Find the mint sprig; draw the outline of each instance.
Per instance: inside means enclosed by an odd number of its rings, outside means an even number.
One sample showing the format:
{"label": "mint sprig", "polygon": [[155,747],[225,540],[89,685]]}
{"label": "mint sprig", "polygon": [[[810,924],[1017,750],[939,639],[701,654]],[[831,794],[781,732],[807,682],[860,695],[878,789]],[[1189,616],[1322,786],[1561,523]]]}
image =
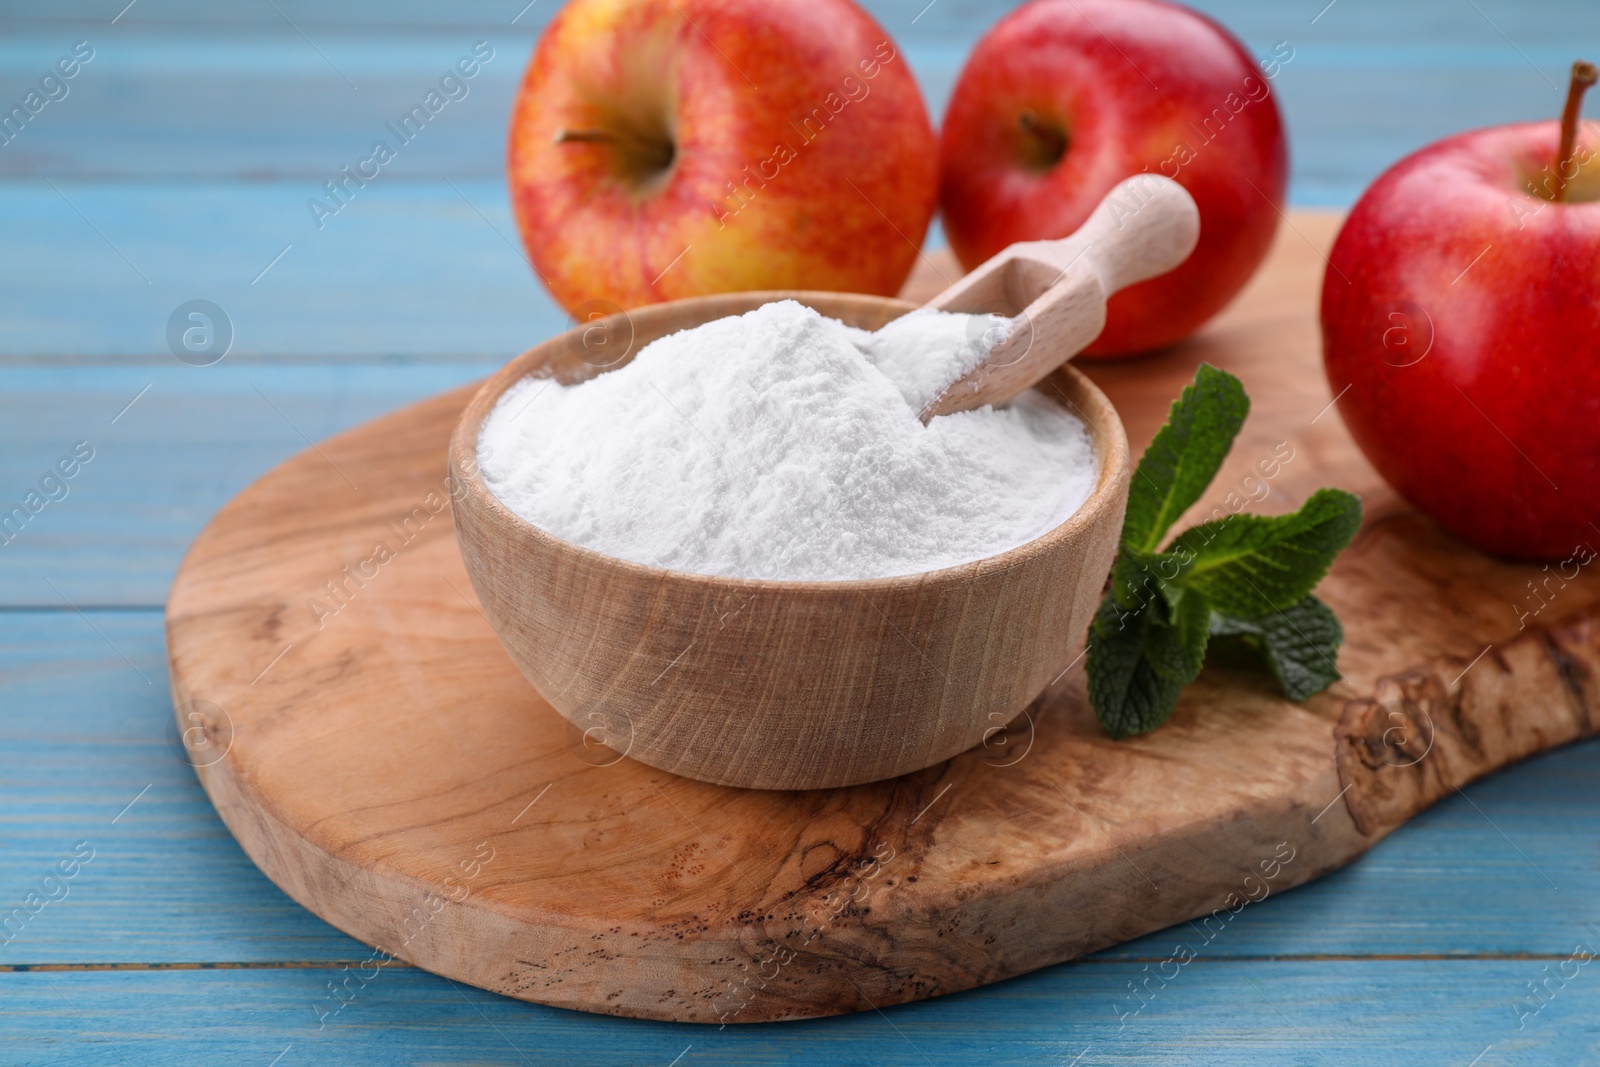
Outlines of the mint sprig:
{"label": "mint sprig", "polygon": [[1213,614],[1209,633],[1214,637],[1238,636],[1258,650],[1290,700],[1303,700],[1326,688],[1340,677],[1334,663],[1343,637],[1342,627],[1332,610],[1312,595],[1279,612],[1253,618],[1244,618]]}
{"label": "mint sprig", "polygon": [[1249,400],[1236,377],[1203,363],[1192,383],[1173,404],[1168,419],[1142,457],[1131,486],[1121,544],[1134,551],[1153,552],[1176,519],[1199,499],[1215,476],[1249,410]]}
{"label": "mint sprig", "polygon": [[1086,665],[1090,701],[1102,725],[1117,739],[1150,731],[1170,718],[1182,689],[1199,675],[1211,637],[1236,639],[1257,651],[1291,700],[1303,700],[1337,681],[1336,658],[1344,634],[1336,616],[1310,593],[1361,525],[1361,501],[1343,490],[1321,489],[1293,514],[1271,517],[1235,513],[1190,528],[1159,549],[1174,521],[1200,498],[1215,476],[1248,414],[1249,401],[1237,377],[1202,363],[1192,384],[1185,388],[1134,473],[1119,552],[1106,593],[1090,629]]}

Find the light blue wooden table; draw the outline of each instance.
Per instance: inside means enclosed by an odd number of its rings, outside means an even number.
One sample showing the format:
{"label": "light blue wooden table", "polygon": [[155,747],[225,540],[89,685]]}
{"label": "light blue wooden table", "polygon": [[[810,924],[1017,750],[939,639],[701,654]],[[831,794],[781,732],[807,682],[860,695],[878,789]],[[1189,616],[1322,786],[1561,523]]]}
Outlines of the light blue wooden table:
{"label": "light blue wooden table", "polygon": [[[228,496],[307,442],[486,372],[563,322],[520,259],[501,175],[505,119],[521,66],[558,0],[407,0],[335,7],[305,0],[10,0],[0,5],[0,103],[7,111],[76,42],[87,41],[94,58],[0,153],[0,501],[19,499],[79,441],[95,456],[0,552],[0,917],[34,897],[50,901],[0,933],[0,1064],[724,1064],[1540,1064],[1600,1062],[1600,966],[1571,960],[1600,946],[1600,746],[1559,751],[1477,785],[1402,829],[1351,869],[1251,908],[1135,1016],[1128,985],[1172,950],[1161,933],[1086,960],[941,1000],[832,1020],[722,1030],[602,1018],[514,1002],[395,965],[322,1026],[313,1007],[367,950],[297,907],[254,869],[221,825],[180,754],[165,684],[161,603],[183,548]],[[1345,206],[1388,161],[1457,128],[1555,115],[1574,54],[1600,58],[1600,7],[1592,0],[1217,0],[1203,4],[1261,54],[1288,40],[1295,56],[1276,83],[1292,132],[1296,205]],[[496,50],[481,76],[358,200],[318,231],[304,203],[459,55],[482,39]],[[937,117],[967,48],[1006,6],[950,0],[878,0],[869,6],[901,43]],[[177,362],[164,339],[169,314],[191,298],[220,304],[236,331],[231,355],[206,369]]]}

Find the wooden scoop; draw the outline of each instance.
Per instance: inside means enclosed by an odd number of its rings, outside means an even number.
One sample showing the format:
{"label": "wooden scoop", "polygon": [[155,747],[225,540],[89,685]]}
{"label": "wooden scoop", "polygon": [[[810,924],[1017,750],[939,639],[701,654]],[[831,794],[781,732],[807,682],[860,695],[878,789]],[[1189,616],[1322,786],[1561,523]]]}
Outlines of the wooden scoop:
{"label": "wooden scoop", "polygon": [[1188,257],[1198,241],[1200,221],[1195,202],[1179,184],[1159,175],[1141,174],[1115,185],[1079,230],[1064,239],[1014,243],[927,303],[927,307],[947,312],[996,313],[1011,317],[1005,338],[993,347],[982,362],[943,390],[919,415],[924,423],[936,416],[1004,403],[1036,384],[1092,342],[1105,327],[1107,299],[1118,290],[1174,269]]}

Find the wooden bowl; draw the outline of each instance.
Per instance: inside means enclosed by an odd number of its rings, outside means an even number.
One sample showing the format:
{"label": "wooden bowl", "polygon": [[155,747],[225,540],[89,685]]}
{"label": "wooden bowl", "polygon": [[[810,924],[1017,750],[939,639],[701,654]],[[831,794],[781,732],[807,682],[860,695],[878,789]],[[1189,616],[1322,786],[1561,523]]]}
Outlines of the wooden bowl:
{"label": "wooden bowl", "polygon": [[530,349],[490,378],[465,409],[449,446],[455,520],[462,556],[488,619],[514,662],[547,702],[573,723],[582,745],[600,744],[666,771],[722,785],[772,789],[835,788],[905,774],[951,758],[1010,722],[1070,663],[1096,607],[1119,540],[1130,475],[1127,443],[1120,420],[1107,398],[1077,370],[1062,368],[1042,388],[1078,410],[1094,437],[1102,474],[1086,502],[1070,519],[1025,545],[980,561],[908,576],[852,581],[776,581],[707,576],[636,564],[567,543],[513,514],[484,484],[477,473],[476,448],[482,423],[506,388],[532,373],[570,384],[622,364],[645,344],[669,333],[789,297],[854,326],[873,330],[914,307],[895,299],[817,292],[725,294],[647,307],[582,326]]}

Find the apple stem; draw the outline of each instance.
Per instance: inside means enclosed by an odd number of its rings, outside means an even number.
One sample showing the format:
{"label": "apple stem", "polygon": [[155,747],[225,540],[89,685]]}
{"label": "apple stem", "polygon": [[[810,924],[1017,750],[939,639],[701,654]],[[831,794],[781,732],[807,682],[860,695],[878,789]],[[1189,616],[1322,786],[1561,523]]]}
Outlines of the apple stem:
{"label": "apple stem", "polygon": [[554,137],[555,143],[615,143],[623,139],[612,132],[596,129],[586,129],[572,130],[564,128],[557,131]]}
{"label": "apple stem", "polygon": [[1579,59],[1573,63],[1569,88],[1561,121],[1560,144],[1557,169],[1552,189],[1552,199],[1556,202],[1564,202],[1569,178],[1568,172],[1576,146],[1577,126],[1583,97],[1586,91],[1600,79],[1600,71],[1595,64]]}
{"label": "apple stem", "polygon": [[1060,128],[1049,123],[1040,121],[1032,110],[1023,110],[1017,119],[1021,129],[1035,140],[1037,160],[1040,170],[1046,170],[1055,165],[1064,155],[1068,147],[1068,138]]}
{"label": "apple stem", "polygon": [[629,134],[600,129],[572,129],[562,128],[557,131],[553,139],[556,144],[580,143],[617,145],[628,149],[649,161],[659,168],[664,168],[671,163],[675,152],[670,141],[658,141]]}

